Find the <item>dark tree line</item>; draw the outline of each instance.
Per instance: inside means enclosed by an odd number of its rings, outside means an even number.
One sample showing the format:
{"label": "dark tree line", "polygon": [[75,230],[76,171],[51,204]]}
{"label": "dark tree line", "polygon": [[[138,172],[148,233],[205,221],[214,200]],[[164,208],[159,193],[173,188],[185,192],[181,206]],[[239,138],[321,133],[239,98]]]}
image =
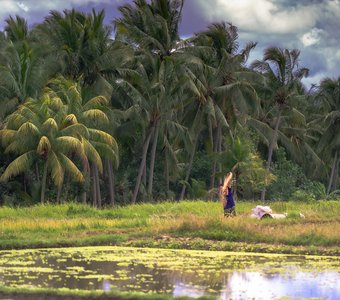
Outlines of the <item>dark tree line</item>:
{"label": "dark tree line", "polygon": [[112,21],[112,26],[104,25],[104,11],[86,14],[75,10],[51,11],[42,23],[30,28],[25,20],[19,16],[7,18],[4,32],[0,32],[0,181],[1,203],[12,204],[44,202],[80,201],[98,206],[134,203],[142,201],[204,197],[213,197],[226,170],[234,170],[236,194],[244,198],[275,199],[275,184],[290,172],[279,173],[280,166],[292,164],[288,169],[299,169],[295,189],[317,190],[322,198],[336,195],[339,183],[340,137],[340,79],[326,78],[307,92],[301,81],[310,71],[299,64],[300,51],[272,47],[265,50],[262,60],[247,62],[250,53],[257,43],[249,42],[243,49],[239,48],[237,27],[228,23],[215,23],[185,40],[181,39],[178,30],[182,15],[183,0],[136,0],[133,4],[120,6],[121,18]]}

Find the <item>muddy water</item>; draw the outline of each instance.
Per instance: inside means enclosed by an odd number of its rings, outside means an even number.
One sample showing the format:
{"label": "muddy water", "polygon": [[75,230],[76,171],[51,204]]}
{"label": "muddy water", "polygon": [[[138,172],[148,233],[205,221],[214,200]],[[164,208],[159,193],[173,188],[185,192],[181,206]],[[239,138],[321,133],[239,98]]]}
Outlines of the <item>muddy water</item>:
{"label": "muddy water", "polygon": [[86,247],[82,248],[48,249],[5,251],[0,251],[0,286],[40,288],[63,288],[87,290],[105,290],[135,291],[147,293],[168,294],[175,296],[186,296],[197,297],[205,295],[214,296],[218,299],[277,299],[283,297],[294,299],[309,298],[340,299],[340,265],[338,257],[303,256],[202,251],[153,249],[139,248],[109,247]]}

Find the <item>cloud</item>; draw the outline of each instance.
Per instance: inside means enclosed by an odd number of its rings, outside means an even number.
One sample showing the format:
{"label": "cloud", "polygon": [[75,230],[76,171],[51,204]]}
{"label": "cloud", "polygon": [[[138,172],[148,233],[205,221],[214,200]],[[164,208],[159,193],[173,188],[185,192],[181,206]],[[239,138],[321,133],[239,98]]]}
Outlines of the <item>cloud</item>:
{"label": "cloud", "polygon": [[212,0],[208,1],[204,0],[197,0],[197,4],[206,12],[206,15],[210,21],[217,20],[227,20],[235,24],[241,29],[246,31],[280,33],[299,32],[314,26],[318,12],[317,5],[303,6],[283,6],[278,1],[264,0],[259,0],[255,1],[251,0]]}
{"label": "cloud", "polygon": [[[182,22],[180,26],[180,33],[182,37],[188,37],[195,33],[204,30],[213,22],[231,22],[239,28],[239,37],[240,49],[249,41],[259,42],[249,59],[249,63],[255,59],[262,59],[264,49],[273,46],[290,49],[297,48],[301,50],[301,64],[311,69],[311,77],[307,82],[317,79],[321,76],[339,77],[340,53],[339,47],[340,35],[340,0],[216,0],[185,0],[184,4]],[[73,8],[89,13],[93,7],[97,10],[105,9],[106,16],[105,21],[108,25],[119,16],[118,6],[133,2],[133,0],[0,0],[1,5],[0,16],[0,29],[4,27],[4,20],[10,15],[18,14],[27,19],[29,26],[42,22],[51,9],[60,11]]]}
{"label": "cloud", "polygon": [[22,2],[18,2],[20,3],[16,3],[19,7],[20,8],[24,11],[27,12],[29,11],[29,7]]}
{"label": "cloud", "polygon": [[307,47],[312,45],[319,44],[321,37],[320,35],[324,32],[323,31],[322,29],[314,28],[312,30],[306,33],[301,37],[301,42],[302,40],[303,45]]}

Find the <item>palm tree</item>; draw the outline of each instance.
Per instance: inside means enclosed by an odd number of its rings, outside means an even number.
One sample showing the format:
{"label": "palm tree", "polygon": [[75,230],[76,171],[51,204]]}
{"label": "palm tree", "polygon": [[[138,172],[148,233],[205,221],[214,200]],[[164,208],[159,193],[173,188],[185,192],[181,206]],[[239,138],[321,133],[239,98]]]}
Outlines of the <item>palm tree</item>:
{"label": "palm tree", "polygon": [[132,54],[126,46],[120,42],[113,42],[111,39],[111,28],[104,25],[104,20],[105,14],[103,10],[98,13],[93,9],[91,14],[86,14],[73,10],[66,10],[62,13],[55,11],[51,11],[49,16],[45,18],[44,24],[37,26],[36,33],[37,38],[46,41],[46,48],[56,56],[59,63],[59,67],[61,72],[65,77],[78,82],[84,87],[88,87],[95,88],[97,93],[110,97],[110,92],[105,91],[111,87],[107,80],[111,76],[117,75],[117,70],[131,60]]}
{"label": "palm tree", "polygon": [[[267,91],[269,111],[267,114],[272,116],[273,125],[271,125],[274,129],[271,137],[268,141],[269,145],[268,152],[266,167],[269,171],[272,160],[272,156],[274,148],[277,142],[278,134],[283,113],[290,110],[294,104],[294,99],[298,94],[298,89],[301,88],[301,79],[308,75],[309,70],[303,67],[299,67],[299,59],[300,51],[296,49],[291,50],[272,47],[265,50],[263,59],[262,61],[256,60],[251,65],[252,68],[265,76],[267,81]],[[265,189],[263,189],[261,195],[261,200],[264,201],[265,197]]]}
{"label": "palm tree", "polygon": [[185,79],[189,78],[185,76],[178,76],[180,68],[183,75],[185,73],[178,62],[178,55],[182,54],[178,28],[182,11],[183,1],[153,0],[149,5],[145,0],[134,1],[134,5],[125,5],[119,8],[123,16],[114,22],[117,30],[117,39],[129,42],[135,49],[139,62],[137,61],[136,72],[127,75],[128,81],[124,80],[120,82],[120,86],[125,85],[126,90],[129,90],[137,95],[139,109],[144,113],[144,122],[140,124],[144,133],[144,138],[142,142],[142,157],[132,198],[132,203],[135,203],[140,187],[142,177],[146,170],[146,159],[150,143],[152,143],[148,185],[148,194],[152,195],[154,167],[158,140],[161,129],[165,130],[165,123],[166,116],[170,115],[175,103],[179,101],[178,95],[179,89],[178,83]]}
{"label": "palm tree", "polygon": [[[208,125],[209,139],[212,151],[217,153],[222,151],[222,132],[226,131],[232,134],[232,130],[241,119],[247,114],[256,110],[257,104],[257,98],[255,90],[246,79],[249,79],[249,72],[253,77],[253,74],[243,66],[250,52],[257,44],[249,43],[246,48],[238,52],[237,32],[237,28],[231,24],[221,23],[217,23],[212,25],[205,31],[198,34],[190,41],[193,47],[188,47],[188,51],[201,60],[201,65],[198,63],[190,65],[189,73],[196,86],[194,90],[199,109],[196,111],[204,114]],[[214,160],[211,178],[211,188],[214,187],[214,183],[216,171],[216,160]],[[191,163],[195,146],[192,151],[185,179],[185,183],[189,178]],[[184,184],[181,193],[180,199],[184,198],[185,188]],[[203,121],[203,115],[196,120]],[[198,136],[193,139],[197,141]]]}
{"label": "palm tree", "polygon": [[333,191],[337,189],[337,185],[339,173],[340,149],[340,111],[340,76],[336,79],[326,78],[322,80],[318,88],[316,96],[323,104],[326,109],[326,113],[321,120],[324,128],[317,147],[320,152],[324,153],[324,158],[331,156],[333,161],[329,177],[329,181],[327,189],[327,196]]}
{"label": "palm tree", "polygon": [[[63,112],[71,123],[80,124],[86,129],[87,135],[83,134],[82,142],[87,159],[91,165],[93,181],[93,201],[94,205],[101,206],[101,196],[99,180],[99,173],[102,174],[104,164],[102,159],[106,159],[112,164],[118,165],[119,161],[118,150],[118,146],[116,141],[108,131],[107,126],[109,122],[108,113],[108,100],[103,96],[98,96],[88,99],[85,92],[80,85],[73,82],[62,77],[58,77],[50,82],[48,92],[51,97],[60,98],[63,103]],[[88,167],[85,163],[83,167],[85,175],[89,172]],[[83,195],[83,202],[86,202],[86,192]]]}
{"label": "palm tree", "polygon": [[39,96],[43,87],[49,79],[55,70],[53,66],[54,58],[51,56],[47,57],[42,55],[40,45],[35,44],[31,33],[28,29],[27,22],[22,18],[17,16],[14,20],[11,16],[6,20],[4,45],[0,52],[0,86],[2,91],[1,96],[8,102],[9,106],[13,108],[17,102],[22,103],[29,97],[35,98]]}
{"label": "palm tree", "polygon": [[9,164],[0,178],[1,181],[6,181],[20,173],[29,170],[36,163],[40,161],[43,163],[43,171],[41,185],[41,194],[40,199],[43,204],[45,197],[45,191],[48,172],[50,172],[52,179],[56,186],[60,187],[63,181],[65,171],[76,181],[83,181],[84,177],[74,162],[72,161],[71,156],[75,155],[84,160],[86,158],[81,140],[74,135],[80,134],[75,127],[65,126],[66,117],[61,119],[55,118],[55,112],[50,109],[50,105],[62,108],[58,99],[52,99],[47,95],[45,95],[37,101],[31,99],[19,107],[17,111],[10,115],[6,121],[4,128],[0,132],[6,153],[13,153],[19,156]]}

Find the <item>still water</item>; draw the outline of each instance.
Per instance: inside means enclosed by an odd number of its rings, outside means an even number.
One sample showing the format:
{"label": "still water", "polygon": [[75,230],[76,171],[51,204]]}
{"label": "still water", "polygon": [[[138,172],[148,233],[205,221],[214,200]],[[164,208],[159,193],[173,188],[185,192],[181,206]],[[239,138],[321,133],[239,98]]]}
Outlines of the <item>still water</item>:
{"label": "still water", "polygon": [[204,251],[153,249],[145,248],[106,247],[82,247],[80,248],[48,249],[5,251],[0,251],[0,286],[40,288],[61,288],[108,291],[113,290],[165,294],[176,296],[184,296],[199,297],[205,295],[214,296],[218,299],[279,299],[285,297],[289,299],[313,298],[332,299],[340,299],[340,265],[338,257],[301,256]]}

